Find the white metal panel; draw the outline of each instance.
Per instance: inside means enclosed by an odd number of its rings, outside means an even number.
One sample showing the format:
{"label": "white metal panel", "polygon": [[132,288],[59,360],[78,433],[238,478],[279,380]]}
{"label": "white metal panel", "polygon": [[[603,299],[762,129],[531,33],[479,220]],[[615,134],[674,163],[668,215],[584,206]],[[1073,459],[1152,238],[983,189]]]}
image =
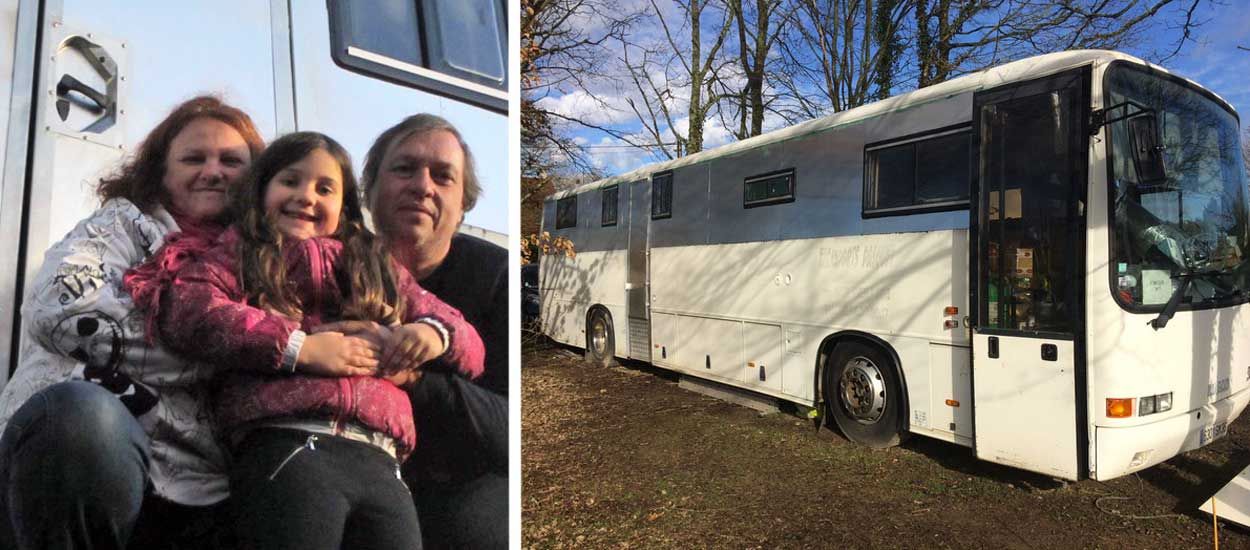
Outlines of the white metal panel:
{"label": "white metal panel", "polygon": [[965,332],[945,330],[943,309],[951,304],[967,311],[967,231],[959,230],[660,248],[651,249],[651,280],[666,282],[652,287],[652,310],[690,315],[729,318],[783,325],[796,324],[858,329],[881,335],[904,335],[957,344],[967,344]]}
{"label": "white metal panel", "polygon": [[[22,221],[22,200],[24,193],[28,135],[33,74],[37,4],[35,1],[3,0],[0,4],[0,125],[4,130],[0,135],[0,149],[3,153],[3,179],[0,183],[0,235],[19,235]],[[20,238],[0,239],[0,385],[7,383],[12,345],[13,326],[16,322],[17,286]]]}
{"label": "white metal panel", "polygon": [[[987,335],[978,333],[973,336],[974,361],[975,447],[978,458],[1066,479],[1077,479],[1079,475],[1077,457],[1074,346],[1073,341]],[[1057,361],[1046,361],[1041,358],[1041,346],[1046,344],[1057,346]],[[998,358],[988,357],[989,338],[998,338]]]}
{"label": "white metal panel", "polygon": [[382,131],[409,115],[425,112],[436,114],[450,121],[461,133],[476,158],[478,174],[483,191],[474,210],[466,215],[465,223],[500,233],[510,233],[514,230],[508,226],[508,132],[507,117],[445,98],[349,71],[332,62],[327,3],[314,1],[302,2],[291,1],[290,6],[291,33],[293,56],[296,123],[298,129],[324,132],[342,143],[351,154],[359,172],[369,146]]}
{"label": "white metal panel", "polygon": [[669,361],[682,370],[701,376],[712,377],[730,382],[742,383],[743,347],[744,336],[742,323],[737,321],[687,316],[677,316],[679,339],[665,341],[668,348]]}
{"label": "white metal panel", "polygon": [[17,52],[17,32],[19,0],[1,0],[0,5],[0,151],[4,151],[7,141],[10,116],[9,108],[15,82],[14,74],[15,60]]}
{"label": "white metal panel", "polygon": [[675,355],[675,351],[679,346],[680,341],[679,316],[671,314],[655,313],[652,317],[652,362],[658,365],[676,368],[680,366],[677,362]]}
{"label": "white metal panel", "polygon": [[[930,389],[928,406],[921,409],[915,401],[917,397],[915,392],[911,392],[913,416],[911,423],[914,429],[918,426],[917,412],[924,414],[925,420],[923,426],[931,430],[950,434],[946,439],[954,441],[957,437],[962,442],[970,445],[973,432],[972,417],[973,404],[970,375],[970,348],[940,344],[929,344]],[[955,404],[948,404],[946,400],[952,400]]]}
{"label": "white metal panel", "polygon": [[743,353],[744,363],[741,368],[743,378],[748,387],[765,388],[778,392],[782,390],[784,367],[782,359],[783,348],[781,326],[753,323],[743,323]]}

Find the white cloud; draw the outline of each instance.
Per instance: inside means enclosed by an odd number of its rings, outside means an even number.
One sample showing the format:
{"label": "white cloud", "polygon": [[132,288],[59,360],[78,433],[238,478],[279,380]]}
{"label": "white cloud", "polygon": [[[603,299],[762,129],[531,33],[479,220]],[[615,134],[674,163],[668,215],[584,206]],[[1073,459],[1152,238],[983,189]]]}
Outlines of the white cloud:
{"label": "white cloud", "polygon": [[594,94],[581,90],[577,90],[559,97],[549,96],[541,99],[536,103],[540,108],[591,124],[600,125],[618,124],[630,121],[633,117],[623,96]]}

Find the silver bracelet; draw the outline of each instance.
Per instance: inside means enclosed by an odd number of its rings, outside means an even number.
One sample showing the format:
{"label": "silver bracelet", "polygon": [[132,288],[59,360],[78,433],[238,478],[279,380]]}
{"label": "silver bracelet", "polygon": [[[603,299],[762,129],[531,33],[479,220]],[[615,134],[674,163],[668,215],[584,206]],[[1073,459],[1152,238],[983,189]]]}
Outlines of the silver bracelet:
{"label": "silver bracelet", "polygon": [[420,317],[413,322],[418,323],[423,323],[435,329],[440,336],[443,346],[443,354],[449,349],[450,343],[450,337],[449,332],[442,322],[432,317]]}
{"label": "silver bracelet", "polygon": [[298,356],[306,337],[306,333],[297,329],[292,332],[289,337],[288,342],[284,350],[280,370],[291,373],[295,373],[296,369]]}

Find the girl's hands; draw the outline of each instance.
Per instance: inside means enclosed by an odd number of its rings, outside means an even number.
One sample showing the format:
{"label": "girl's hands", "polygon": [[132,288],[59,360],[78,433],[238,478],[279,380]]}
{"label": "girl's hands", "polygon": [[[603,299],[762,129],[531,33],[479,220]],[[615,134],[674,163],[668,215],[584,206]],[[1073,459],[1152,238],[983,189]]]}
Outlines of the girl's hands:
{"label": "girl's hands", "polygon": [[407,371],[414,371],[424,363],[438,357],[446,350],[440,332],[425,322],[417,322],[394,327],[384,347],[380,365],[380,372],[385,376]]}
{"label": "girl's hands", "polygon": [[345,335],[339,332],[320,332],[306,336],[296,361],[298,371],[307,374],[333,377],[352,376],[371,376],[377,373],[379,364],[377,357],[381,348],[365,338]]}
{"label": "girl's hands", "polygon": [[398,386],[405,387],[415,384],[421,377],[420,365],[439,356],[445,351],[441,336],[437,330],[425,323],[413,323],[401,326],[387,327],[371,321],[340,321],[315,327],[309,337],[322,334],[342,334],[349,338],[361,339],[369,342],[375,350],[381,350],[381,360],[374,362],[375,370],[369,374],[378,374]]}

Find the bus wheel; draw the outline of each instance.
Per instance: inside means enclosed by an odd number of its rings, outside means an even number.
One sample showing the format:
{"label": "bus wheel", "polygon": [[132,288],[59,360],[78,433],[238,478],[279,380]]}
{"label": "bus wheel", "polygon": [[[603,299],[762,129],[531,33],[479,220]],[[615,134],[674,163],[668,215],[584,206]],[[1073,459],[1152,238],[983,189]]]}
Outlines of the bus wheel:
{"label": "bus wheel", "polygon": [[585,355],[587,362],[599,366],[609,366],[613,364],[615,352],[614,333],[610,314],[604,309],[593,309],[590,314],[587,326],[587,342]]}
{"label": "bus wheel", "polygon": [[855,342],[848,342],[837,345],[824,370],[823,392],[828,412],[844,435],[851,441],[874,448],[884,448],[894,446],[901,442],[903,434],[901,418],[903,402],[902,387],[895,367],[889,357],[878,348]]}

